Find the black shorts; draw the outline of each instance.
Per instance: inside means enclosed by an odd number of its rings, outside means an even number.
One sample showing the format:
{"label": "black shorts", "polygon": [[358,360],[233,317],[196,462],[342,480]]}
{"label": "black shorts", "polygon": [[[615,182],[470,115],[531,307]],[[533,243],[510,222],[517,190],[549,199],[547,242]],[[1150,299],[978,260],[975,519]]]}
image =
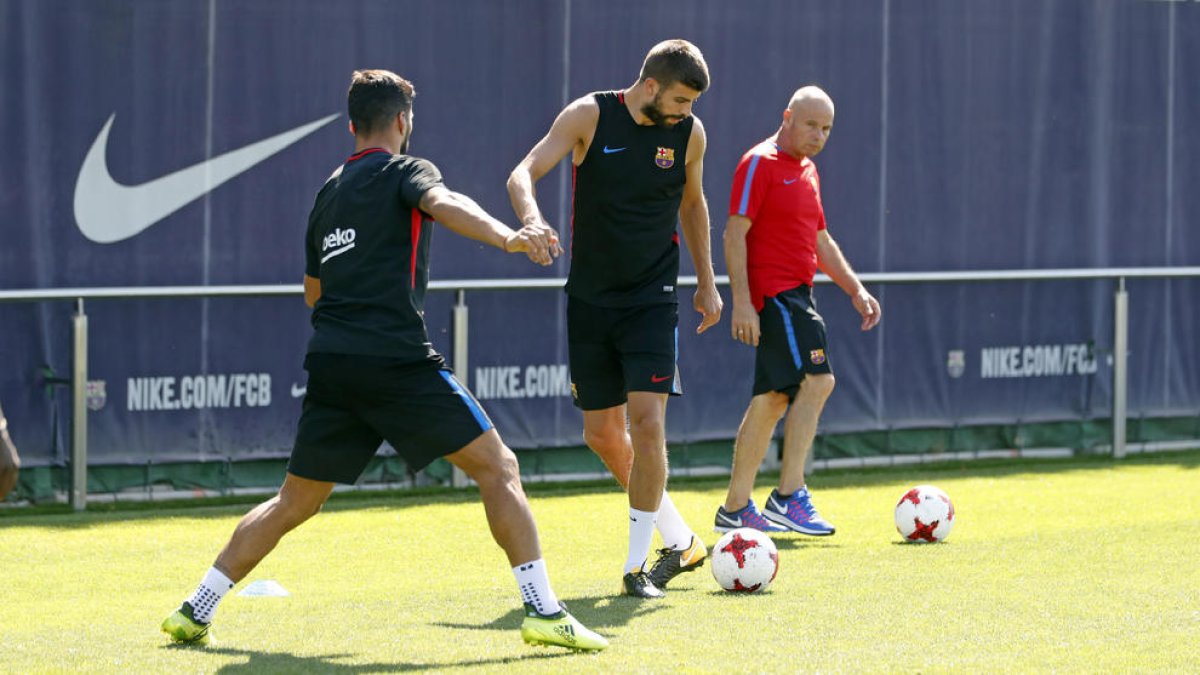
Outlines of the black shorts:
{"label": "black shorts", "polygon": [[755,375],[753,389],[754,395],[775,391],[787,394],[789,401],[793,400],[806,373],[813,374],[827,374],[832,372],[826,349],[826,331],[823,319],[817,312],[811,287],[803,285],[765,299],[763,309],[759,313],[761,336],[755,355]]}
{"label": "black shorts", "polygon": [[385,438],[412,470],[419,470],[434,460],[463,448],[493,426],[480,404],[446,367],[436,362],[403,365],[390,358],[318,353],[308,355],[304,365],[310,376],[288,469],[290,473],[313,480],[354,484]]}
{"label": "black shorts", "polygon": [[677,395],[682,393],[677,368],[678,312],[676,304],[659,304],[625,308],[600,307],[568,296],[568,333],[569,361],[574,402],[582,410],[601,410],[626,403],[629,391],[639,391]]}

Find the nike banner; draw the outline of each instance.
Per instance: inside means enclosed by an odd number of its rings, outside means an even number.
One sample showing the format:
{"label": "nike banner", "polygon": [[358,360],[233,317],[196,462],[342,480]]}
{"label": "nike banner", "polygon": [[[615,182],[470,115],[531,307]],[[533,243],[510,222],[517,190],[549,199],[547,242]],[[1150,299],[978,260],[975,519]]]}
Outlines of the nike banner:
{"label": "nike banner", "polygon": [[[713,82],[693,108],[708,133],[703,175],[717,272],[725,273],[722,237],[733,171],[742,153],[775,131],[794,88],[819,83],[836,102],[836,124],[817,163],[829,230],[858,272],[1128,267],[1200,265],[1200,24],[1200,2],[998,0],[907,2],[693,1],[686,6],[646,2],[297,0],[281,4],[196,0],[0,1],[0,68],[7,96],[0,110],[0,285],[3,289],[301,283],[306,220],[318,187],[354,149],[345,109],[350,73],[364,67],[393,68],[417,87],[412,152],[435,162],[449,185],[515,226],[504,181],[571,99],[634,82],[647,49],[664,37],[684,36],[703,49]],[[824,355],[839,381],[821,419],[821,433],[1105,419],[1112,405],[1112,281],[872,285],[884,311],[880,328],[864,334],[846,295],[830,284],[813,293],[830,335]],[[310,330],[308,309],[296,298],[89,300],[89,461],[135,465],[287,456],[307,383],[301,366]],[[509,444],[517,448],[580,445],[582,420],[571,400],[563,293],[553,290],[468,291],[470,352],[464,379]],[[71,302],[0,303],[0,400],[27,466],[64,464],[70,443]],[[1133,280],[1130,289],[1129,413],[1133,419],[1200,414],[1200,281]],[[680,288],[679,381],[685,393],[667,405],[670,443],[732,438],[751,394],[753,352],[729,336],[730,296],[720,325],[699,336],[691,288]],[[433,234],[432,279],[566,278],[570,253],[547,269],[439,228]],[[571,250],[571,168],[566,161],[536,184],[540,206]],[[425,313],[434,347],[450,358],[452,292],[430,292]],[[599,156],[632,152],[612,143]],[[684,240],[683,274],[694,273]]]}

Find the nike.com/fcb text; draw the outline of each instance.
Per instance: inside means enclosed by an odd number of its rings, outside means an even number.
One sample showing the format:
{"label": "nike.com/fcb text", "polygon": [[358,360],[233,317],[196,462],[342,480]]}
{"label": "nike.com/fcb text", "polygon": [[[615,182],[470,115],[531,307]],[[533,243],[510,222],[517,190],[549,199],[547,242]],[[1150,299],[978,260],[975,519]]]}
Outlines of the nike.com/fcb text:
{"label": "nike.com/fcb text", "polygon": [[256,407],[268,407],[271,403],[271,376],[267,373],[237,373],[231,374],[185,376],[177,378],[172,376],[128,378],[127,404],[129,411],[145,411]]}

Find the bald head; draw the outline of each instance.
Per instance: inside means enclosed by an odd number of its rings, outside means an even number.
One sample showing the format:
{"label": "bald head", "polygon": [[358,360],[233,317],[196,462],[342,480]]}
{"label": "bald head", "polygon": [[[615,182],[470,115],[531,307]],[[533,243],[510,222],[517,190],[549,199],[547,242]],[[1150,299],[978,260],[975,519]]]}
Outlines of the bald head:
{"label": "bald head", "polygon": [[811,157],[819,153],[823,148],[832,128],[834,116],[834,106],[832,100],[827,93],[817,86],[806,86],[796,90],[783,114],[783,121],[777,136],[777,142],[784,151],[796,157]]}
{"label": "bald head", "polygon": [[834,105],[832,100],[826,92],[819,87],[811,85],[796,90],[792,96],[788,106],[789,110],[795,110],[800,107],[816,106],[817,107],[827,109],[831,115],[834,111]]}

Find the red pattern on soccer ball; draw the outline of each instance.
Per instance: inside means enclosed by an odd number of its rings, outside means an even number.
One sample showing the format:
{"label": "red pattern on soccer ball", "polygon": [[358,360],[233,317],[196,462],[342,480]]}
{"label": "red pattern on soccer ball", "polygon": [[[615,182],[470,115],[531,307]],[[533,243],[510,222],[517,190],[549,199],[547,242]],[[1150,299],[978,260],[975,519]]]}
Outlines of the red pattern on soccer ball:
{"label": "red pattern on soccer ball", "polygon": [[759,543],[757,541],[744,539],[740,534],[735,533],[729,544],[728,544],[720,550],[723,552],[731,553],[735,558],[739,568],[745,568],[745,558],[744,553],[747,549],[758,547]]}
{"label": "red pattern on soccer ball", "polygon": [[934,531],[938,526],[941,521],[935,521],[927,525],[921,522],[918,518],[914,517],[914,532],[906,537],[910,540],[923,539],[928,542],[936,542],[938,538],[934,535]]}
{"label": "red pattern on soccer ball", "polygon": [[915,505],[920,505],[920,496],[918,488],[913,488],[902,496],[902,498],[897,502],[897,506],[906,501],[909,501]]}
{"label": "red pattern on soccer ball", "polygon": [[946,502],[949,508],[949,512],[947,518],[948,521],[953,521],[955,513],[953,504],[948,497],[940,496],[939,494],[939,498]]}
{"label": "red pattern on soccer ball", "polygon": [[739,579],[734,579],[734,586],[732,590],[735,592],[741,592],[752,593],[757,591],[762,584],[755,584],[749,587],[744,586]]}

